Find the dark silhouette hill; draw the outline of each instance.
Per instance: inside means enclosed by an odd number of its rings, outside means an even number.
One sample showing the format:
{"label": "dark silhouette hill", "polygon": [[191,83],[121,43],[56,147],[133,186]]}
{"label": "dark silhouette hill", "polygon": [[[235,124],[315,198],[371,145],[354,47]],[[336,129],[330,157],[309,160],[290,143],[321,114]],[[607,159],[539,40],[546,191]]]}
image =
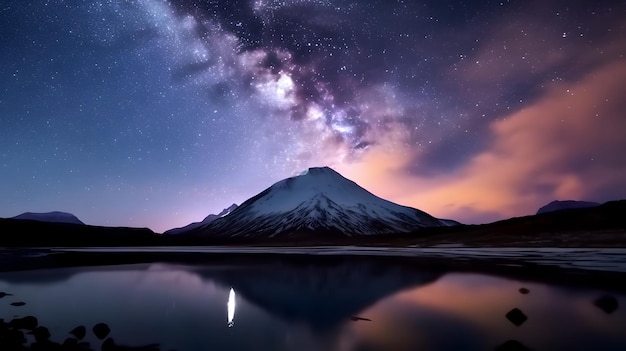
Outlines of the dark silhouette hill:
{"label": "dark silhouette hill", "polygon": [[160,235],[147,228],[111,227],[95,226],[80,224],[53,222],[44,222],[35,220],[13,219],[0,219],[0,246],[11,247],[56,246],[67,246],[71,247],[84,246],[115,246],[138,245],[149,245],[158,243]]}

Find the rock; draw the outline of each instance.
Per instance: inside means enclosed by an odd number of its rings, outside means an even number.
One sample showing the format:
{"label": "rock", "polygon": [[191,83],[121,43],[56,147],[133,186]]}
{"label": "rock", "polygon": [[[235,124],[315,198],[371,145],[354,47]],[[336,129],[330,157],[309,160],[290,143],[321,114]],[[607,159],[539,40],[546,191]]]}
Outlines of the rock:
{"label": "rock", "polygon": [[110,332],[110,329],[107,324],[103,323],[97,323],[92,329],[94,333],[98,339],[102,340],[108,336]]}
{"label": "rock", "polygon": [[71,331],[69,333],[76,337],[78,340],[82,340],[86,335],[86,327],[81,325],[75,328]]}
{"label": "rock", "polygon": [[[3,327],[0,331],[0,338],[1,342],[2,350],[19,350],[23,349],[23,345],[26,341],[24,333],[20,330],[9,328],[5,329]],[[4,326],[7,327],[6,323]]]}
{"label": "rock", "polygon": [[517,326],[519,326],[524,323],[527,319],[528,318],[520,309],[516,308],[514,308],[505,315],[508,320],[512,323]]}
{"label": "rock", "polygon": [[610,295],[604,295],[594,301],[594,305],[603,310],[605,313],[610,314],[616,310],[617,310],[619,306],[618,302],[616,298]]}
{"label": "rock", "polygon": [[61,350],[61,346],[59,344],[52,342],[49,340],[44,340],[42,341],[33,343],[31,346],[30,350],[35,351],[54,351]]}
{"label": "rock", "polygon": [[371,319],[355,316],[352,316],[349,318],[353,321],[371,321]]}
{"label": "rock", "polygon": [[103,351],[113,351],[117,350],[117,346],[115,344],[114,340],[111,338],[107,338],[103,343],[101,349]]}
{"label": "rock", "polygon": [[13,306],[18,306],[16,307],[23,306],[27,303],[23,302],[14,302],[10,304]]}
{"label": "rock", "polygon": [[530,349],[528,348],[520,342],[516,340],[509,340],[504,343],[500,345],[495,348],[496,351],[529,351]]}
{"label": "rock", "polygon": [[154,344],[143,346],[135,347],[120,345],[115,344],[113,338],[108,338],[103,342],[101,350],[104,351],[159,351],[159,348],[158,344]]}
{"label": "rock", "polygon": [[50,337],[51,335],[49,331],[46,327],[40,326],[39,326],[29,333],[34,335],[36,341],[40,343],[47,341]]}
{"label": "rock", "polygon": [[78,349],[81,351],[94,351],[91,348],[89,343],[87,342],[82,342],[78,343]]}
{"label": "rock", "polygon": [[524,288],[523,287],[519,289],[519,292],[522,294],[527,294],[531,291],[528,290],[530,289]]}
{"label": "rock", "polygon": [[61,350],[66,351],[93,351],[93,350],[87,342],[81,342],[79,343],[77,339],[73,338],[67,338],[63,343],[61,349]]}
{"label": "rock", "polygon": [[10,326],[16,329],[20,329],[33,330],[38,326],[38,321],[36,317],[32,316],[25,316],[27,317],[13,319],[9,323]]}
{"label": "rock", "polygon": [[78,345],[78,340],[73,338],[68,338],[63,342],[62,347],[62,349],[65,351],[80,351],[80,349]]}

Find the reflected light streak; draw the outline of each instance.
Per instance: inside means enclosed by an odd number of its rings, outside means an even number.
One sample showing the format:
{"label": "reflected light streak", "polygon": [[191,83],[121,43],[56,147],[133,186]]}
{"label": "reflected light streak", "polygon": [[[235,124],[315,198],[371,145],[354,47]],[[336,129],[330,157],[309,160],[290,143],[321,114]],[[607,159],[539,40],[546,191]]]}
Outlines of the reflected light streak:
{"label": "reflected light streak", "polygon": [[233,288],[231,288],[229,294],[228,303],[227,301],[228,321],[228,328],[233,327],[234,323],[234,317],[236,304],[235,297],[235,293]]}

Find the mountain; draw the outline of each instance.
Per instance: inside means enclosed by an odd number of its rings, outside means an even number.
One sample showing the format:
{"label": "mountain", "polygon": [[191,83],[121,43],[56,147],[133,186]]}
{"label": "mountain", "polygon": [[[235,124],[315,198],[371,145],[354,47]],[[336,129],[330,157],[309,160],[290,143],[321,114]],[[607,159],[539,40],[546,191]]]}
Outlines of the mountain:
{"label": "mountain", "polygon": [[540,208],[536,213],[539,214],[551,212],[571,209],[582,208],[586,208],[599,206],[600,204],[595,202],[579,201],[570,200],[562,201],[555,200],[544,206]]}
{"label": "mountain", "polygon": [[197,228],[202,226],[208,224],[217,219],[225,216],[229,214],[233,211],[238,207],[236,204],[232,204],[232,205],[224,209],[218,214],[209,214],[203,221],[199,222],[195,222],[183,227],[170,229],[164,232],[164,234],[171,235],[181,234]]}
{"label": "mountain", "polygon": [[73,224],[86,225],[72,214],[64,212],[54,211],[55,212],[40,213],[26,212],[12,218],[12,219],[25,220],[31,220],[44,222],[59,223],[69,223]]}
{"label": "mountain", "polygon": [[282,180],[246,201],[229,215],[216,219],[211,222],[188,231],[190,235],[203,237],[258,238],[280,236],[298,236],[312,234],[317,238],[323,234],[366,235],[385,234],[409,232],[419,228],[449,226],[451,221],[437,219],[422,211],[390,202],[376,196],[327,167],[309,169],[300,175]]}

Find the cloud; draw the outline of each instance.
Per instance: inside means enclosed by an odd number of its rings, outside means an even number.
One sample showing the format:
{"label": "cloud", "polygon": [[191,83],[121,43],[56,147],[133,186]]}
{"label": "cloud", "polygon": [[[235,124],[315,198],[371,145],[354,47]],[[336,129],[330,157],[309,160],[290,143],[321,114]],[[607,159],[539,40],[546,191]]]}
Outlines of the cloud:
{"label": "cloud", "polygon": [[619,60],[592,71],[577,82],[553,84],[547,88],[535,103],[489,124],[491,141],[484,150],[478,153],[453,172],[434,178],[416,175],[406,170],[420,166],[412,164],[417,157],[416,152],[406,147],[391,149],[376,148],[366,155],[361,162],[342,169],[346,175],[378,195],[399,203],[416,207],[440,217],[448,217],[467,222],[485,222],[508,217],[534,213],[538,207],[554,199],[581,199],[603,201],[626,197],[626,139],[623,134],[626,129],[626,103],[622,96],[626,88],[626,61]]}

